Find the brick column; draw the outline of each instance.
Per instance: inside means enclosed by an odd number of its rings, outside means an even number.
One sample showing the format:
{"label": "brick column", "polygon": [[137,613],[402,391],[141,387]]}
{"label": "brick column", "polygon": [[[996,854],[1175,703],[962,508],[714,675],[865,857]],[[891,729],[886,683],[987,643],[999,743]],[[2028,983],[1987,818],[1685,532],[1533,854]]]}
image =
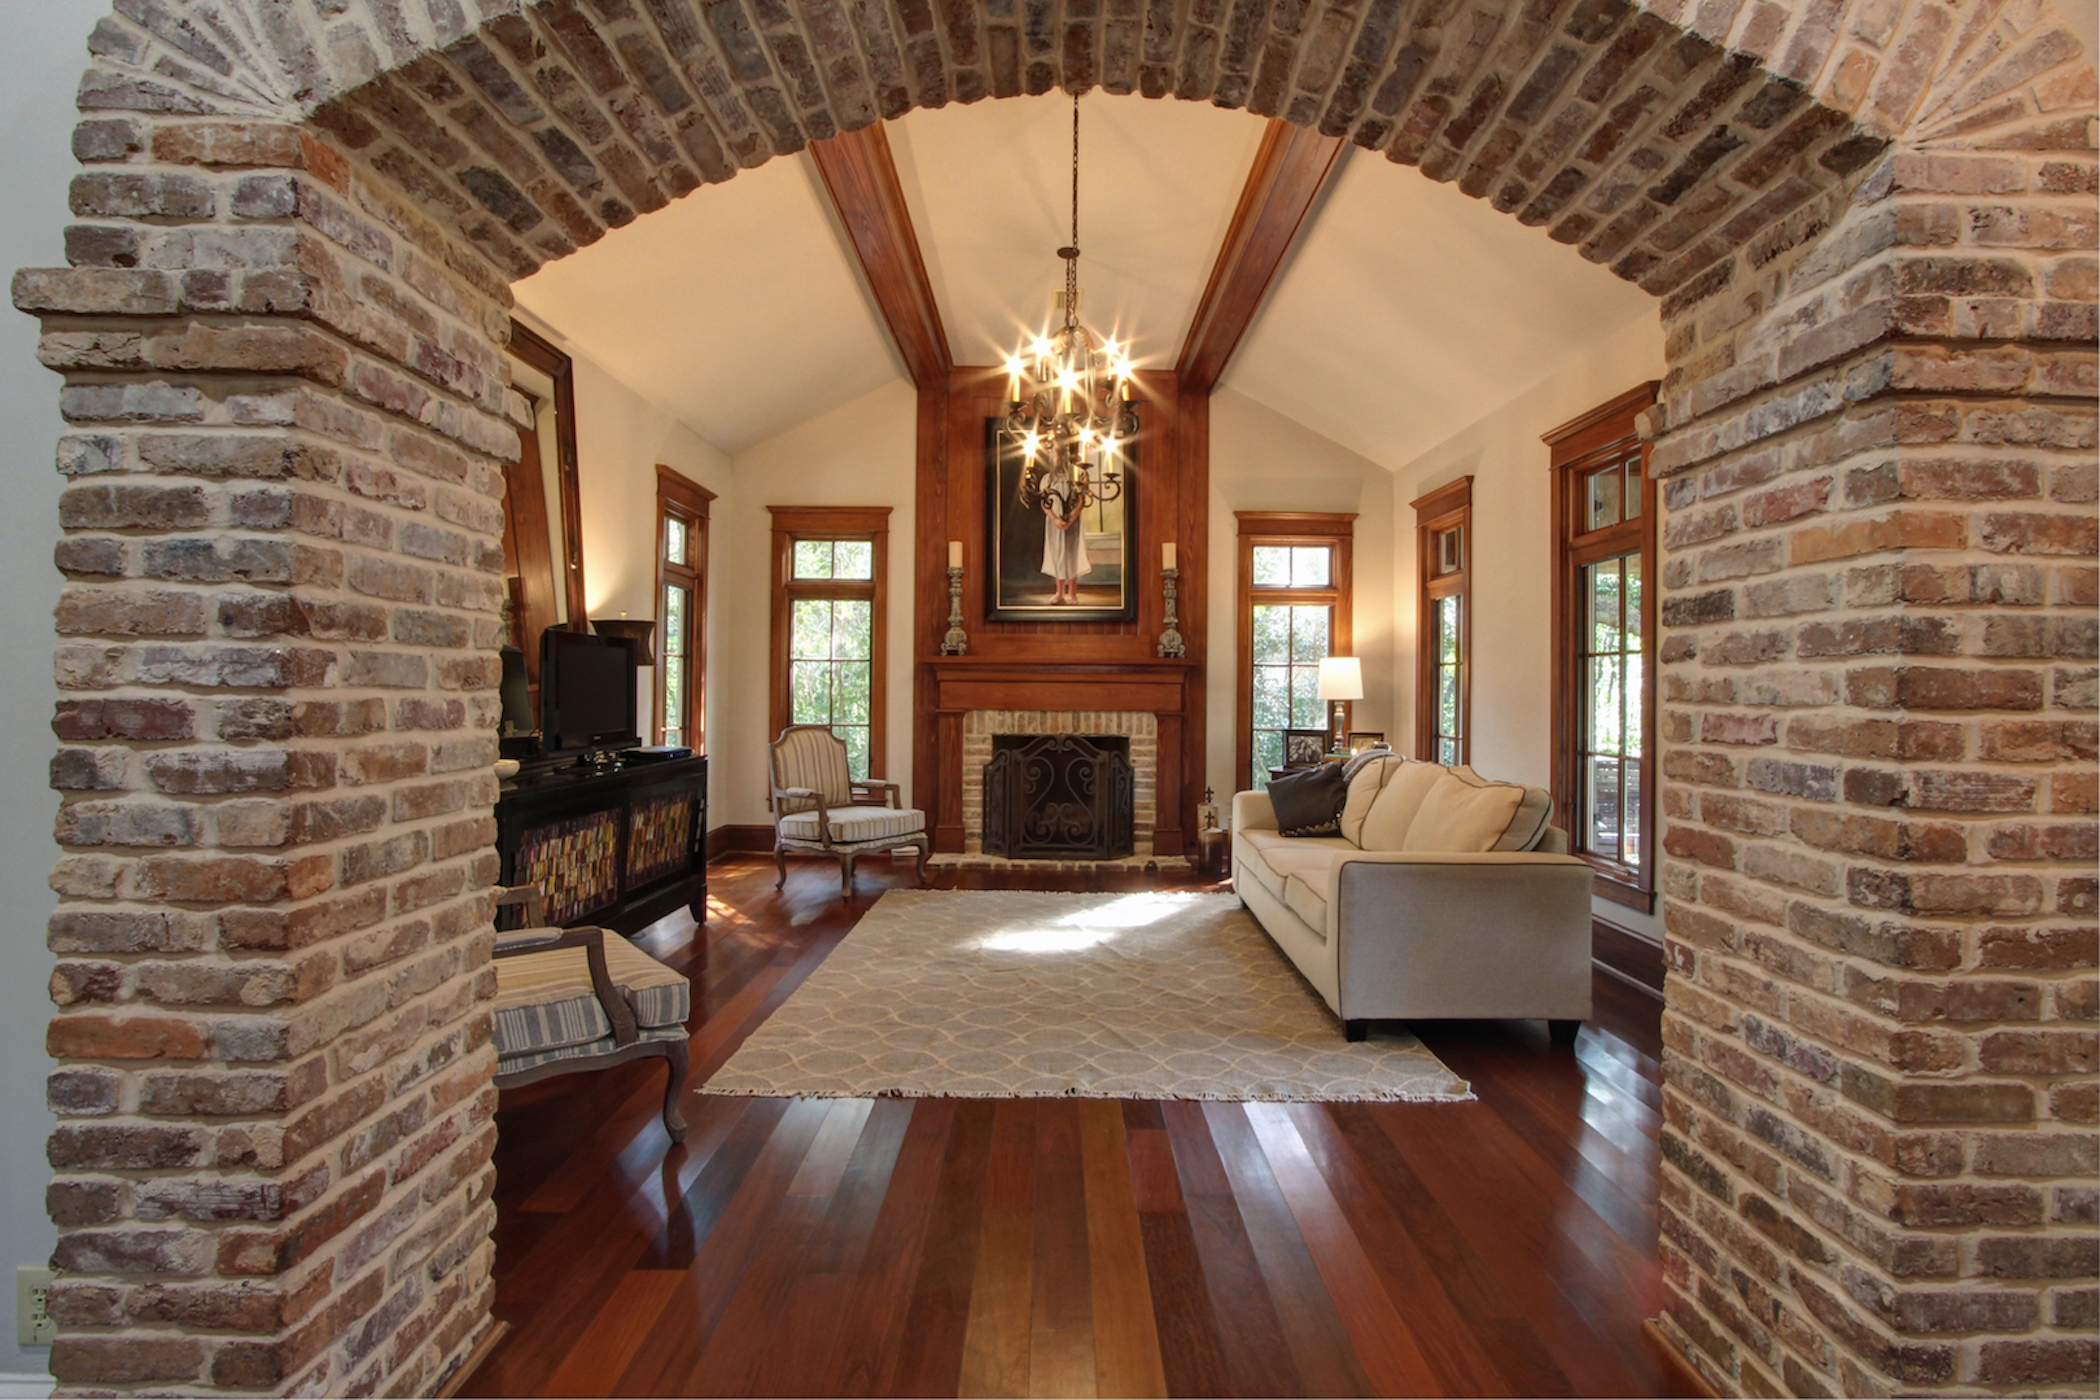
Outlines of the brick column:
{"label": "brick column", "polygon": [[517,451],[500,349],[509,296],[503,278],[314,133],[267,122],[178,115],[189,107],[131,89],[78,126],[69,269],[18,274],[15,303],[43,319],[42,359],[65,376],[62,525],[53,785],[61,791],[53,979],[50,1212],[59,1226],[53,1369],[63,1389],[430,1393],[488,1328],[493,1124],[490,935],[502,460]]}
{"label": "brick column", "polygon": [[2095,828],[2094,168],[2087,115],[1959,148],[1905,139],[1868,171],[1850,199],[1812,204],[1664,310],[1673,367],[1653,468],[1666,478],[1661,655],[1662,830],[1668,954],[1661,1244],[1671,1296],[1665,1327],[1725,1392],[1805,1394],[2091,1386],[2096,1363]]}

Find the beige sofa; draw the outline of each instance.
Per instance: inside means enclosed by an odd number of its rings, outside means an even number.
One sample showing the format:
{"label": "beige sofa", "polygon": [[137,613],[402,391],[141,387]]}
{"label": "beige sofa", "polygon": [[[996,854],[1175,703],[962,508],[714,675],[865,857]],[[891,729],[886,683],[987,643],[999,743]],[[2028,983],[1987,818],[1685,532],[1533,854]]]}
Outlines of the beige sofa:
{"label": "beige sofa", "polygon": [[1566,834],[1550,825],[1551,799],[1543,790],[1484,780],[1470,770],[1396,758],[1373,761],[1354,774],[1339,835],[1284,836],[1266,792],[1241,792],[1234,797],[1232,874],[1239,898],[1343,1022],[1348,1040],[1362,1040],[1372,1020],[1408,1018],[1544,1018],[1556,1041],[1569,1042],[1591,1013],[1591,867],[1569,855]]}

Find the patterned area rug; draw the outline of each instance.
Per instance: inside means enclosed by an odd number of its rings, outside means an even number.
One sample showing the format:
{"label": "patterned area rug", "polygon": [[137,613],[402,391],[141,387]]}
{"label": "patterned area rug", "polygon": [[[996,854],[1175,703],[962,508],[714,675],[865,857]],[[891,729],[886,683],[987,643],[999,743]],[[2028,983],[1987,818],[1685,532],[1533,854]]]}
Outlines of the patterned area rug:
{"label": "patterned area rug", "polygon": [[1091,894],[899,890],[886,893],[826,960],[703,1087],[710,1093],[808,1097],[1056,1097],[1198,1099],[1234,1101],[1467,1100],[1471,1090],[1411,1035],[1389,1034],[1351,1045],[1328,1010],[1232,895],[1174,893]]}

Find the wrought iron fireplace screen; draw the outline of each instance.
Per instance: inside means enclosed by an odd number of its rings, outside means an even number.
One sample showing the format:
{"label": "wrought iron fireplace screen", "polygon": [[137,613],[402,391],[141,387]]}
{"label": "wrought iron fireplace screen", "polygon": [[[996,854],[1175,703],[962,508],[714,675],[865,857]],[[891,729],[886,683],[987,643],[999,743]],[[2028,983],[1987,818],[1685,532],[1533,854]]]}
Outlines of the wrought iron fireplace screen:
{"label": "wrought iron fireplace screen", "polygon": [[1112,859],[1130,856],[1134,849],[1135,786],[1127,736],[1039,735],[993,735],[993,755],[983,774],[984,852],[1013,859]]}

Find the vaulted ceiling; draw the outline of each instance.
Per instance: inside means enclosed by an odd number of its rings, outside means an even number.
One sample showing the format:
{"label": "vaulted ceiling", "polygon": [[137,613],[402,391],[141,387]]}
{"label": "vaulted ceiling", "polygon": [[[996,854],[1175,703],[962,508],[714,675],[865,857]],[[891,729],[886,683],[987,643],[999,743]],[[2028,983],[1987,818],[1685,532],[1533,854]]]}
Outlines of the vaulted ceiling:
{"label": "vaulted ceiling", "polygon": [[[1393,470],[1515,397],[1632,320],[1655,315],[1653,298],[1484,203],[1373,156],[1343,154],[1224,374],[1222,383]],[[807,152],[703,189],[516,285],[519,304],[654,404],[732,454],[900,377],[909,379],[834,203]],[[905,208],[955,363],[988,365],[1049,318],[1069,226],[1070,99],[1057,95],[915,111],[885,129]],[[1265,121],[1237,110],[1095,93],[1082,100],[1080,226],[1085,318],[1099,329],[1132,338],[1140,366],[1175,364],[1264,138]]]}

